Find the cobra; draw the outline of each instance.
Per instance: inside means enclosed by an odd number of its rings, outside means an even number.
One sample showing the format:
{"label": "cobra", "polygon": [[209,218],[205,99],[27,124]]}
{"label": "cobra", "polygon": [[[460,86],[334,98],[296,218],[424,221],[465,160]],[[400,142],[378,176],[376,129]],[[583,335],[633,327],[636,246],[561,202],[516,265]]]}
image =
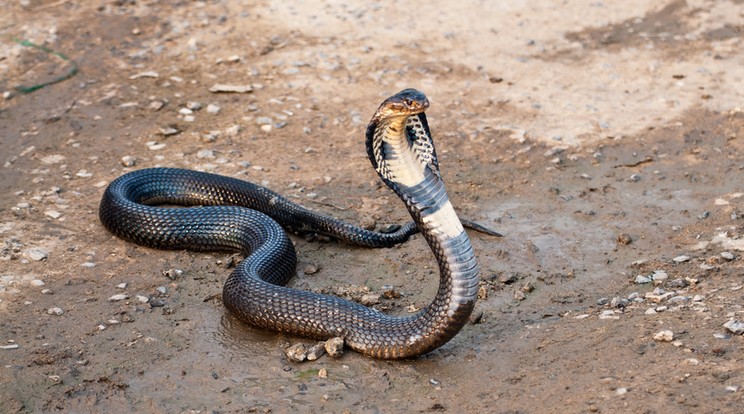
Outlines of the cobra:
{"label": "cobra", "polygon": [[[366,133],[366,146],[370,161],[384,183],[393,190],[404,203],[414,221],[389,234],[365,230],[313,212],[266,188],[242,180],[201,172],[170,168],[144,169],[128,173],[114,180],[105,190],[99,209],[100,221],[116,236],[149,247],[167,249],[187,249],[195,251],[237,250],[246,255],[224,283],[222,298],[227,309],[249,325],[299,336],[320,339],[343,337],[346,346],[365,355],[387,359],[411,358],[430,352],[451,340],[466,323],[475,305],[479,282],[478,267],[470,240],[448,198],[425,114],[430,103],[422,92],[407,88],[382,102],[369,123]],[[438,291],[430,304],[414,315],[392,316],[341,298],[285,287],[295,270],[297,253],[282,226],[290,231],[321,233],[351,244],[374,247],[389,246],[405,241],[413,232],[420,231],[437,260],[440,274]],[[158,207],[166,204],[201,207],[195,208]]]}

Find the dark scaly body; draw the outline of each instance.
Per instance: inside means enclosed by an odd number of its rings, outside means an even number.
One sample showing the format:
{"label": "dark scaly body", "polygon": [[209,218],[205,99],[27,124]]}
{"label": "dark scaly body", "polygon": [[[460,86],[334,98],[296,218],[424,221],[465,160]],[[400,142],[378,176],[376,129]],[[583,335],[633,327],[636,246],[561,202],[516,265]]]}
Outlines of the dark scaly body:
{"label": "dark scaly body", "polygon": [[[247,255],[225,282],[222,295],[225,306],[243,321],[257,327],[320,339],[343,337],[347,346],[359,352],[376,357],[393,359],[417,356],[435,349],[454,337],[466,322],[474,306],[478,287],[478,269],[470,242],[448,199],[440,173],[423,111],[429,106],[425,96],[416,90],[405,90],[384,101],[371,121],[367,131],[367,146],[370,159],[383,180],[404,202],[418,228],[408,225],[391,234],[371,232],[310,211],[263,187],[236,179],[188,170],[161,168],[141,170],[126,174],[111,183],[105,192],[100,207],[100,217],[103,224],[117,236],[149,247],[200,251],[237,250]],[[344,299],[283,287],[294,272],[297,254],[281,226],[296,231],[310,231],[328,235],[348,243],[374,247],[389,246],[403,241],[415,231],[420,230],[437,259],[440,270],[439,290],[433,302],[417,314],[403,317],[390,316]],[[204,207],[190,208],[165,208],[151,206],[163,203]]]}

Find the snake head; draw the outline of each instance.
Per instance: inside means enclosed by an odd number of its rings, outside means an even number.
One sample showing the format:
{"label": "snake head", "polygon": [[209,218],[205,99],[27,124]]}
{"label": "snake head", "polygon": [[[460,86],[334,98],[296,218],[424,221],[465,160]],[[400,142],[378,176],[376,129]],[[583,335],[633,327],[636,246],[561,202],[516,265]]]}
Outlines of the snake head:
{"label": "snake head", "polygon": [[408,88],[401,91],[383,101],[375,114],[374,118],[379,119],[387,119],[401,117],[406,117],[422,113],[429,107],[429,101],[423,93],[415,89]]}

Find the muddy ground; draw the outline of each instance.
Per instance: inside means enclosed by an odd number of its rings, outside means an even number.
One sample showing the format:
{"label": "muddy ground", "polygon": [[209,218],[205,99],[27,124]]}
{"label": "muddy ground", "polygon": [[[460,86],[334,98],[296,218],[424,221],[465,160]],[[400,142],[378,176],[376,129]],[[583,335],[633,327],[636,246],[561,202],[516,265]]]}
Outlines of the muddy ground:
{"label": "muddy ground", "polygon": [[[347,412],[351,413],[464,412],[527,413],[560,412],[735,413],[744,405],[744,338],[729,321],[743,321],[744,141],[742,29],[742,1],[591,2],[531,2],[527,5],[474,1],[433,1],[413,7],[394,2],[257,2],[27,1],[9,3],[1,16],[0,99],[0,239],[0,412]],[[362,138],[367,121],[383,98],[407,86],[424,90],[432,104],[428,114],[450,196],[461,216],[501,230],[503,239],[470,234],[481,265],[482,288],[473,323],[442,348],[412,361],[385,362],[353,354],[301,363],[288,362],[282,349],[305,340],[246,327],[225,311],[218,297],[235,255],[147,250],[113,237],[99,224],[97,208],[105,184],[128,170],[154,166],[176,166],[215,172],[261,183],[317,211],[379,228],[408,219],[402,204],[378,180],[366,158]],[[436,290],[436,263],[420,236],[392,249],[369,250],[294,236],[300,262],[294,287],[339,293],[392,286],[403,296],[379,301],[376,308],[400,314],[426,305]],[[69,72],[73,63],[13,41],[12,37],[45,46],[74,60],[80,71],[72,78],[25,95],[14,88],[48,82]],[[241,86],[243,93],[210,92],[216,83]]]}

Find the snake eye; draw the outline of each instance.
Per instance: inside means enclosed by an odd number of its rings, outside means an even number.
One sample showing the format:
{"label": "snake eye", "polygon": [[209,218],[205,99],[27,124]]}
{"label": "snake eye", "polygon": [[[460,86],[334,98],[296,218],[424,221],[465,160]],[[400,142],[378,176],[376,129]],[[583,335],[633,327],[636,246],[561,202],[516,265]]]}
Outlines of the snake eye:
{"label": "snake eye", "polygon": [[415,102],[411,99],[407,98],[404,99],[404,104],[408,107],[412,107],[414,103]]}

